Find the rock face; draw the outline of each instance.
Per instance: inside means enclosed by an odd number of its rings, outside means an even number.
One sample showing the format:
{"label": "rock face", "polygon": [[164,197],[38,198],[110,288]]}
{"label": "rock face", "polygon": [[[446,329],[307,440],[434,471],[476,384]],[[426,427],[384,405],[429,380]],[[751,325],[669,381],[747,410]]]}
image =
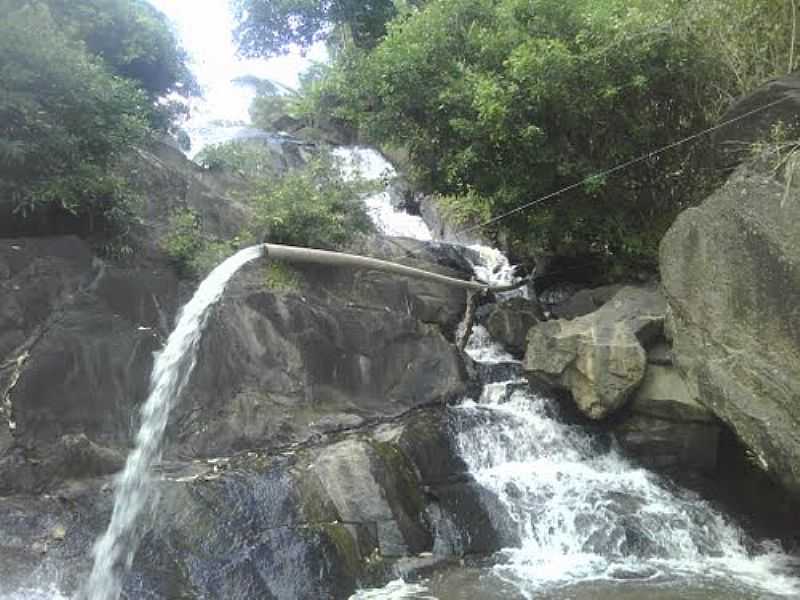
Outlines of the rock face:
{"label": "rock face", "polygon": [[[291,268],[291,281],[282,289],[269,288],[263,262],[255,262],[238,273],[212,315],[201,342],[196,369],[169,422],[165,458],[159,469],[160,503],[151,523],[143,522],[144,538],[125,585],[125,597],[348,598],[357,586],[384,583],[400,560],[406,570],[430,564],[431,558],[417,559],[420,552],[452,557],[498,550],[501,540],[488,508],[497,504],[471,480],[453,445],[446,402],[465,393],[469,381],[466,366],[453,341],[466,306],[466,292],[434,283],[407,280],[372,271],[317,267]],[[122,263],[100,259],[86,241],[74,235],[52,236],[54,223],[45,219],[30,230],[38,237],[0,237],[0,532],[0,581],[6,586],[24,585],[36,569],[49,568],[63,575],[62,591],[73,594],[90,567],[92,542],[106,526],[111,509],[111,474],[120,469],[138,426],[138,410],[147,395],[153,356],[171,330],[178,309],[194,290],[179,279],[158,244],[172,210],[189,207],[199,213],[208,232],[223,237],[237,232],[248,210],[224,194],[237,184],[234,176],[211,174],[192,165],[171,148],[161,147],[130,156],[130,169],[147,201],[143,207],[146,227],[138,233],[139,253]],[[380,237],[364,239],[355,251],[461,277],[471,276],[471,265],[451,247]]]}
{"label": "rock face", "polygon": [[[138,408],[147,395],[153,354],[169,334],[177,311],[194,290],[177,279],[173,266],[158,244],[173,210],[190,207],[200,215],[206,232],[223,237],[234,235],[247,219],[247,208],[225,195],[239,184],[234,176],[205,172],[168,146],[157,145],[128,157],[127,167],[145,202],[142,208],[145,227],[137,233],[138,253],[122,263],[99,259],[87,242],[74,236],[49,236],[53,222],[38,223],[40,237],[0,238],[0,493],[42,490],[68,477],[99,475],[115,469],[129,445],[138,423]],[[280,445],[399,414],[418,405],[444,401],[464,391],[466,372],[452,341],[465,307],[465,292],[436,284],[411,281],[367,271],[315,268],[295,271],[295,290],[267,290],[261,264],[238,275],[225,300],[218,306],[200,352],[196,378],[170,424],[174,454],[186,457],[230,452],[253,445]],[[366,240],[358,251],[464,277],[471,273],[470,265],[454,251],[416,241],[377,239]],[[67,456],[80,456],[66,469]]]}
{"label": "rock face", "polygon": [[[160,502],[125,582],[125,597],[192,598],[348,598],[357,586],[377,585],[392,575],[394,564],[433,550],[434,540],[441,555],[460,556],[499,549],[499,538],[482,505],[479,493],[451,445],[447,410],[436,407],[412,413],[391,423],[331,437],[320,443],[283,448],[278,452],[248,452],[226,458],[169,466],[160,481]],[[27,580],[33,567],[45,558],[61,574],[64,593],[73,593],[90,566],[92,544],[107,522],[111,499],[102,479],[63,486],[48,496],[0,498],[0,581],[12,587]]]}
{"label": "rock face", "polygon": [[580,290],[563,301],[549,307],[550,314],[559,319],[573,319],[577,317],[583,316],[595,311],[617,294],[623,286],[619,285],[610,285],[594,288],[584,289]]}
{"label": "rock face", "polygon": [[770,82],[735,102],[721,118],[721,122],[736,121],[717,130],[714,135],[713,140],[716,150],[714,158],[717,167],[727,170],[731,170],[752,156],[752,145],[769,139],[775,126],[780,125],[786,140],[796,139],[800,129],[800,71]]}
{"label": "rock face", "polygon": [[626,287],[619,291],[610,302],[591,314],[570,321],[562,320],[549,321],[533,326],[528,336],[524,367],[529,378],[570,392],[581,411],[592,419],[601,419],[623,406],[642,381],[646,366],[645,348],[660,335],[663,326],[665,307],[664,298],[657,289]]}
{"label": "rock face", "polygon": [[796,300],[800,294],[800,196],[797,188],[744,167],[720,190],[699,206],[681,214],[662,242],[660,256],[662,278],[671,310],[671,331],[677,365],[686,374],[692,394],[730,426],[745,445],[753,451],[759,463],[792,490],[800,493],[800,315]]}
{"label": "rock face", "polygon": [[[443,330],[456,325],[464,305],[463,295],[451,296],[450,292],[409,283],[367,273],[330,269],[296,270],[298,289],[277,292],[267,290],[258,265],[242,273],[232,284],[223,302],[215,312],[202,340],[196,371],[182,404],[175,415],[172,439],[178,442],[173,451],[186,455],[211,455],[249,447],[290,443],[366,420],[397,415],[416,406],[445,401],[464,393],[467,375],[455,346],[446,339]],[[419,304],[419,319],[412,311]]]}
{"label": "rock face", "polygon": [[516,356],[522,356],[525,351],[526,342],[528,331],[544,318],[542,312],[537,303],[523,298],[513,298],[503,303],[495,305],[488,317],[486,324],[487,328],[493,339],[499,342],[507,351]]}
{"label": "rock face", "polygon": [[687,385],[680,373],[674,367],[649,362],[644,379],[629,403],[628,414],[613,430],[623,449],[643,464],[656,469],[687,469],[711,472],[716,466],[720,432],[720,424],[711,412],[692,398]]}

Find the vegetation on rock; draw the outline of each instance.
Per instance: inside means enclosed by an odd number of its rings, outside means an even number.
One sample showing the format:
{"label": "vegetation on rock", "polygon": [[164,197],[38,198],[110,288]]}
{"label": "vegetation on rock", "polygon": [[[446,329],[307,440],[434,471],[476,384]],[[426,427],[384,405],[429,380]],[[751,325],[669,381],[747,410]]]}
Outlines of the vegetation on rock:
{"label": "vegetation on rock", "polygon": [[356,235],[370,232],[373,226],[361,199],[365,187],[363,183],[346,181],[333,159],[323,153],[311,160],[306,167],[292,171],[279,178],[264,178],[257,180],[250,201],[254,209],[254,217],[250,226],[250,231],[252,235],[270,242],[326,249],[335,249],[347,245]]}
{"label": "vegetation on rock", "polygon": [[[362,200],[363,194],[370,189],[370,184],[360,180],[345,179],[335,158],[322,149],[303,166],[285,171],[276,168],[270,159],[268,147],[256,141],[240,140],[214,146],[204,151],[200,159],[209,168],[233,170],[243,177],[243,188],[237,195],[249,211],[250,218],[237,237],[227,240],[208,235],[198,214],[190,209],[178,211],[171,218],[167,234],[162,241],[162,247],[175,261],[184,276],[204,275],[223,259],[244,245],[260,241],[334,250],[344,247],[360,235],[372,231],[373,226]],[[296,287],[291,273],[282,268],[265,273],[266,279],[283,288]]]}
{"label": "vegetation on rock", "polygon": [[[313,121],[333,118],[358,129],[361,139],[406,150],[418,185],[443,197],[448,212],[461,222],[485,221],[570,186],[570,191],[490,228],[516,253],[598,254],[620,269],[655,266],[658,242],[679,211],[704,197],[717,180],[705,163],[706,139],[656,156],[650,153],[713,125],[723,105],[762,79],[795,67],[796,11],[794,0],[713,2],[636,0],[437,0],[403,5],[385,26],[386,34],[365,44],[346,38],[327,37],[334,49],[332,66],[318,69],[301,91],[303,99],[293,101],[294,116]],[[289,43],[308,44],[326,35],[325,23],[339,24],[338,18],[319,16],[339,3],[287,2],[268,14],[255,9],[261,2],[241,0],[239,39],[246,54],[269,54]],[[645,158],[610,176],[597,175],[641,157]]]}
{"label": "vegetation on rock", "polygon": [[161,95],[181,89],[191,92],[195,87],[182,53],[164,17],[142,0],[131,2],[116,0],[26,1],[0,0],[0,79],[4,84],[0,97],[0,196],[20,214],[43,210],[65,211],[89,220],[90,230],[101,229],[118,234],[133,222],[132,198],[123,176],[113,174],[113,167],[118,156],[145,140],[154,128],[166,128],[176,113],[174,106],[157,102]]}

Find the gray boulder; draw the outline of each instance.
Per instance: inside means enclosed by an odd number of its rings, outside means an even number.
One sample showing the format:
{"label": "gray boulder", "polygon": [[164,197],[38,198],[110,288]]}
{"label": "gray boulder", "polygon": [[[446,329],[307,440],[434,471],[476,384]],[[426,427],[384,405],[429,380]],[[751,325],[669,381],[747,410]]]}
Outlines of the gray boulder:
{"label": "gray boulder", "polygon": [[[99,475],[118,465],[118,454],[128,449],[138,425],[138,408],[147,396],[153,353],[162,347],[178,309],[194,291],[176,278],[174,267],[158,245],[172,209],[189,207],[200,213],[206,232],[225,237],[241,229],[248,212],[224,195],[231,189],[225,176],[204,171],[167,146],[159,145],[127,158],[130,175],[146,200],[137,253],[124,261],[112,262],[97,258],[89,244],[74,236],[0,239],[0,493],[41,491],[67,478]],[[462,360],[451,341],[465,309],[465,291],[432,283],[407,280],[372,271],[308,267],[295,272],[295,290],[269,290],[261,262],[236,275],[229,294],[216,309],[203,343],[192,383],[170,422],[171,454],[186,457],[301,441],[403,412],[423,404],[442,402],[463,392],[467,376]],[[470,265],[452,249],[413,240],[363,239],[358,252],[468,278]],[[64,468],[65,447],[77,457],[72,468]]]}
{"label": "gray boulder", "polygon": [[523,298],[513,298],[509,300],[495,305],[488,317],[486,325],[493,339],[501,344],[510,353],[521,356],[525,350],[528,331],[535,325],[544,319],[541,309],[537,303]]}
{"label": "gray boulder", "polygon": [[687,468],[696,470],[711,471],[716,467],[720,430],[720,424],[711,412],[691,397],[688,386],[675,367],[652,364],[648,364],[644,379],[630,401],[628,417],[613,429],[621,445],[627,452],[645,465],[656,468]]}
{"label": "gray boulder", "polygon": [[550,307],[550,311],[553,316],[559,319],[573,319],[593,312],[609,301],[624,286],[618,285],[608,285],[599,287],[580,290],[559,303],[555,304]]}
{"label": "gray boulder", "polygon": [[717,167],[727,170],[732,170],[743,162],[751,159],[753,145],[769,139],[776,124],[780,124],[786,139],[796,139],[800,129],[800,72],[796,72],[769,82],[751,93],[737,100],[720,119],[723,123],[733,121],[714,132],[713,140],[715,148],[714,159]]}
{"label": "gray boulder", "polygon": [[[319,443],[267,451],[251,451],[228,457],[163,465],[158,479],[159,503],[151,520],[143,520],[143,540],[124,583],[124,598],[186,598],[347,598],[359,587],[374,587],[396,577],[395,565],[402,568],[413,562],[404,557],[430,556],[436,544],[436,555],[455,557],[500,549],[499,539],[480,496],[480,487],[471,480],[448,432],[451,426],[446,408],[432,407],[382,425],[334,436]],[[69,482],[48,494],[0,498],[0,579],[8,590],[33,586],[31,574],[47,569],[58,571],[60,591],[71,596],[84,581],[91,566],[91,545],[107,523],[111,509],[110,478]],[[456,543],[442,544],[448,536]]]}
{"label": "gray boulder", "polygon": [[558,320],[541,323],[533,327],[528,336],[524,367],[529,378],[570,392],[581,411],[592,419],[601,419],[622,407],[643,380],[647,362],[645,348],[662,333],[665,308],[664,298],[657,289],[626,287],[616,294],[613,299],[595,312],[570,321]]}
{"label": "gray boulder", "polygon": [[761,465],[792,490],[800,492],[800,320],[797,300],[800,296],[800,199],[797,188],[744,167],[721,189],[699,206],[680,215],[661,243],[660,268],[671,311],[671,333],[676,364],[686,375],[691,393],[731,427]]}

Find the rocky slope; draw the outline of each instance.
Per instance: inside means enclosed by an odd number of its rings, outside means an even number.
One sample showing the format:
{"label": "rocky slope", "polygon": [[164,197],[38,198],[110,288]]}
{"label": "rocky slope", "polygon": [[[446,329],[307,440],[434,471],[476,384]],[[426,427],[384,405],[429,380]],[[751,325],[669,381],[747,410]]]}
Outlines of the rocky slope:
{"label": "rocky slope", "polygon": [[[291,285],[279,290],[267,287],[263,262],[242,270],[215,311],[202,341],[194,377],[170,422],[158,510],[142,530],[145,538],[125,587],[127,596],[191,597],[346,598],[358,583],[377,582],[392,574],[392,565],[415,568],[418,554],[433,551],[434,539],[445,557],[497,549],[496,531],[446,434],[450,425],[442,404],[463,394],[470,384],[466,366],[453,341],[466,305],[465,292],[426,282],[412,282],[373,272],[315,268],[293,269]],[[91,543],[106,525],[111,507],[111,474],[120,468],[138,424],[137,412],[146,395],[152,361],[193,285],[180,280],[158,244],[171,210],[189,207],[200,214],[210,233],[228,237],[247,219],[247,208],[226,193],[238,185],[233,176],[216,177],[192,165],[171,148],[156,146],[129,159],[147,203],[135,254],[122,262],[101,259],[86,240],[45,220],[29,231],[37,236],[0,238],[0,532],[0,580],[7,586],[29,582],[32,571],[53,572],[64,591],[74,590],[88,570]],[[362,240],[357,251],[465,278],[472,272],[460,254],[434,244],[376,237]]]}

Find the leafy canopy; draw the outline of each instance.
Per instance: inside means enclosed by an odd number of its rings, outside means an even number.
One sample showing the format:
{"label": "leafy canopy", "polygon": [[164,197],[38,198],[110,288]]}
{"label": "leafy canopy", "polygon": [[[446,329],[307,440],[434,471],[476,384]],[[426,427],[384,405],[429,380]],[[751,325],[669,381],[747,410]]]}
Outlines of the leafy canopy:
{"label": "leafy canopy", "polygon": [[373,226],[362,199],[363,183],[346,181],[334,160],[324,152],[310,161],[305,167],[291,171],[281,177],[268,177],[257,180],[251,199],[254,215],[250,230],[251,236],[277,243],[327,249],[342,248],[358,235],[371,231]]}
{"label": "leafy canopy", "polygon": [[124,177],[112,174],[118,157],[146,139],[154,127],[166,129],[175,115],[172,107],[156,101],[161,95],[180,90],[191,92],[195,85],[174,35],[164,17],[143,0],[0,0],[0,129],[0,201],[24,215],[35,211],[73,214],[87,224],[90,232],[98,228],[124,230],[132,221],[131,196]]}
{"label": "leafy canopy", "polygon": [[318,41],[329,39],[334,32],[341,39],[348,39],[358,47],[365,48],[373,47],[385,34],[386,23],[398,13],[394,0],[232,0],[238,25],[236,31],[242,53],[247,56],[270,56],[287,52],[293,46],[307,47]]}
{"label": "leafy canopy", "polygon": [[181,211],[172,216],[167,234],[162,241],[162,247],[172,257],[183,274],[189,276],[203,275],[241,245],[262,241],[325,249],[340,249],[361,235],[374,230],[362,198],[372,187],[366,182],[344,178],[338,163],[327,151],[321,149],[303,166],[285,171],[278,165],[267,144],[254,140],[238,140],[213,146],[203,151],[199,157],[206,168],[237,173],[241,177],[239,198],[249,211],[251,216],[248,223],[233,240],[221,240],[204,232],[202,219],[192,210]]}
{"label": "leafy canopy", "polygon": [[[439,0],[390,23],[386,37],[370,52],[352,48],[341,54],[317,96],[337,98],[335,115],[354,124],[373,142],[407,148],[417,179],[426,189],[446,196],[450,211],[495,216],[700,130],[710,122],[707,107],[715,96],[715,62],[696,35],[674,27],[677,2],[644,0]],[[659,238],[676,213],[690,201],[694,175],[684,149],[639,163],[618,176],[594,179],[560,199],[502,222],[497,231],[517,251],[596,252],[628,263],[653,264]]]}
{"label": "leafy canopy", "polygon": [[88,53],[84,44],[71,38],[61,29],[44,4],[0,0],[0,11],[5,15],[0,24],[0,80],[4,81],[0,95],[0,195],[12,201],[20,210],[32,210],[43,205],[56,205],[71,212],[105,212],[103,203],[118,190],[120,183],[108,175],[109,166],[124,148],[143,139],[147,132],[147,97],[132,82],[110,73],[101,60]]}

